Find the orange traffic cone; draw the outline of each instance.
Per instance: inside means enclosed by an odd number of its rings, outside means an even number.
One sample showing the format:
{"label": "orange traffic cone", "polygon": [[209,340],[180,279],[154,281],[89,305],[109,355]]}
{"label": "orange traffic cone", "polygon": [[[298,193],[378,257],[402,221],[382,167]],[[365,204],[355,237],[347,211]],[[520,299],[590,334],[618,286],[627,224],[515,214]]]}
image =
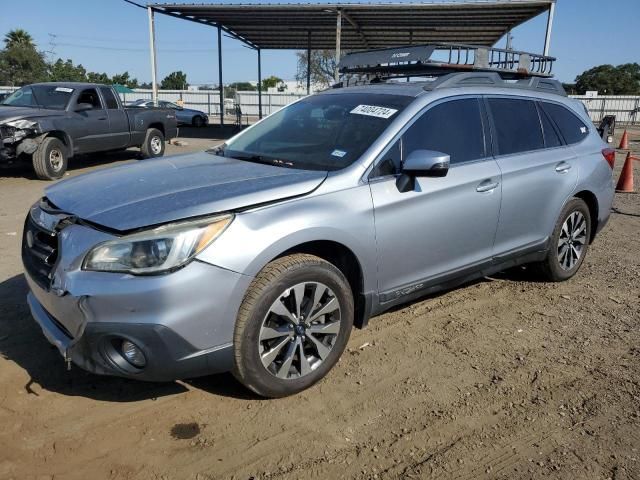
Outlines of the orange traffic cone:
{"label": "orange traffic cone", "polygon": [[629,150],[629,146],[628,135],[627,130],[625,129],[619,146],[618,149],[623,150]]}
{"label": "orange traffic cone", "polygon": [[626,193],[630,193],[634,192],[633,167],[632,163],[634,159],[629,151],[626,157],[625,163],[624,163],[619,180],[616,187],[616,192]]}

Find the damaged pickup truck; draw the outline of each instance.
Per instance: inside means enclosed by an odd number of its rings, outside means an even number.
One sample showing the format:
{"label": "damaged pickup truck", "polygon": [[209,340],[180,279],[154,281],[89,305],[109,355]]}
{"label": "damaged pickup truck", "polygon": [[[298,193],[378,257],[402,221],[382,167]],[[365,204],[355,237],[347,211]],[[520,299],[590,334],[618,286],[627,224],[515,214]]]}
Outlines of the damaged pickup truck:
{"label": "damaged pickup truck", "polygon": [[42,83],[22,87],[0,103],[0,165],[23,161],[31,161],[38,179],[51,180],[61,178],[66,171],[69,158],[82,154],[122,150],[131,147],[139,147],[143,158],[163,156],[166,140],[177,136],[177,124],[175,112],[169,109],[155,109],[123,108],[119,97],[111,87],[97,84],[64,82],[66,83]]}

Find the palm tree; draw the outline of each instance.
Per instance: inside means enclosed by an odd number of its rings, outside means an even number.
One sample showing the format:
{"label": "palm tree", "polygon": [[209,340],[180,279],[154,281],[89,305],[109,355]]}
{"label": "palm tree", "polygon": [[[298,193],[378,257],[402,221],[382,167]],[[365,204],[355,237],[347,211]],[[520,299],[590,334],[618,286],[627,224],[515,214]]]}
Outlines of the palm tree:
{"label": "palm tree", "polygon": [[4,40],[6,47],[19,46],[23,46],[34,47],[33,37],[26,31],[22,29],[16,29],[11,31],[6,34]]}

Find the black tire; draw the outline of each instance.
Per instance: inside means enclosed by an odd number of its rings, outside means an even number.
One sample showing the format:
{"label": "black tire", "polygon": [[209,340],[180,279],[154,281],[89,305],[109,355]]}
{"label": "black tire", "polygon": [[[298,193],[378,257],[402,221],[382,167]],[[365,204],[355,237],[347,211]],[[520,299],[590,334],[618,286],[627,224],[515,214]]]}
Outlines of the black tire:
{"label": "black tire", "polygon": [[151,128],[147,130],[144,142],[141,147],[141,154],[142,158],[149,158],[160,157],[164,155],[165,147],[165,138],[161,131],[155,128]]}
{"label": "black tire", "polygon": [[[305,254],[295,254],[280,258],[268,264],[256,277],[251,284],[240,308],[234,332],[234,376],[245,386],[261,396],[275,398],[291,395],[310,387],[324,377],[339,359],[345,348],[352,330],[354,314],[353,296],[348,282],[340,270],[330,263],[316,256]],[[296,378],[279,378],[262,364],[260,350],[260,331],[273,303],[292,287],[305,282],[319,282],[330,289],[338,302],[340,315],[339,331],[335,337],[327,356],[311,372]],[[296,352],[299,368],[298,372],[302,373],[301,357]],[[312,312],[312,306],[307,312]],[[301,336],[302,342],[306,338]]]}
{"label": "black tire", "polygon": [[197,115],[193,117],[192,122],[192,126],[198,128],[202,127],[205,125],[205,121],[203,117],[199,115]]}
{"label": "black tire", "polygon": [[63,142],[57,138],[53,137],[47,137],[42,142],[32,156],[32,162],[34,170],[38,179],[45,180],[55,180],[61,178],[67,170],[68,161],[67,156],[67,149]]}
{"label": "black tire", "polygon": [[[567,280],[574,276],[580,268],[587,254],[591,235],[591,217],[589,209],[585,202],[579,198],[573,198],[564,207],[556,223],[553,233],[551,237],[549,250],[546,259],[535,266],[538,273],[546,280],[554,282],[558,282]],[[563,231],[563,227],[570,217],[575,214],[580,215],[584,218],[584,243],[582,244],[576,240],[572,240],[572,245],[581,245],[580,255],[572,266],[561,264],[562,253],[560,245],[560,240],[561,234],[565,239],[566,235]]]}

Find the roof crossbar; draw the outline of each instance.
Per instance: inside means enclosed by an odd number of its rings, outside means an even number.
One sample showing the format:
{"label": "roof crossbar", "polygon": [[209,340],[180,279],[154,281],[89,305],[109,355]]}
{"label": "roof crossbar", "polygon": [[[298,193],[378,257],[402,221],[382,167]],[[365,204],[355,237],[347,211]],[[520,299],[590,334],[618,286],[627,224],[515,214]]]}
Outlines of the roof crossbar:
{"label": "roof crossbar", "polygon": [[381,49],[350,53],[344,56],[338,66],[340,73],[344,75],[358,74],[382,78],[421,76],[438,76],[457,71],[497,72],[505,79],[518,79],[532,77],[553,77],[552,69],[555,58],[537,54],[512,50],[460,44],[438,43],[434,44],[406,46],[389,49]]}

